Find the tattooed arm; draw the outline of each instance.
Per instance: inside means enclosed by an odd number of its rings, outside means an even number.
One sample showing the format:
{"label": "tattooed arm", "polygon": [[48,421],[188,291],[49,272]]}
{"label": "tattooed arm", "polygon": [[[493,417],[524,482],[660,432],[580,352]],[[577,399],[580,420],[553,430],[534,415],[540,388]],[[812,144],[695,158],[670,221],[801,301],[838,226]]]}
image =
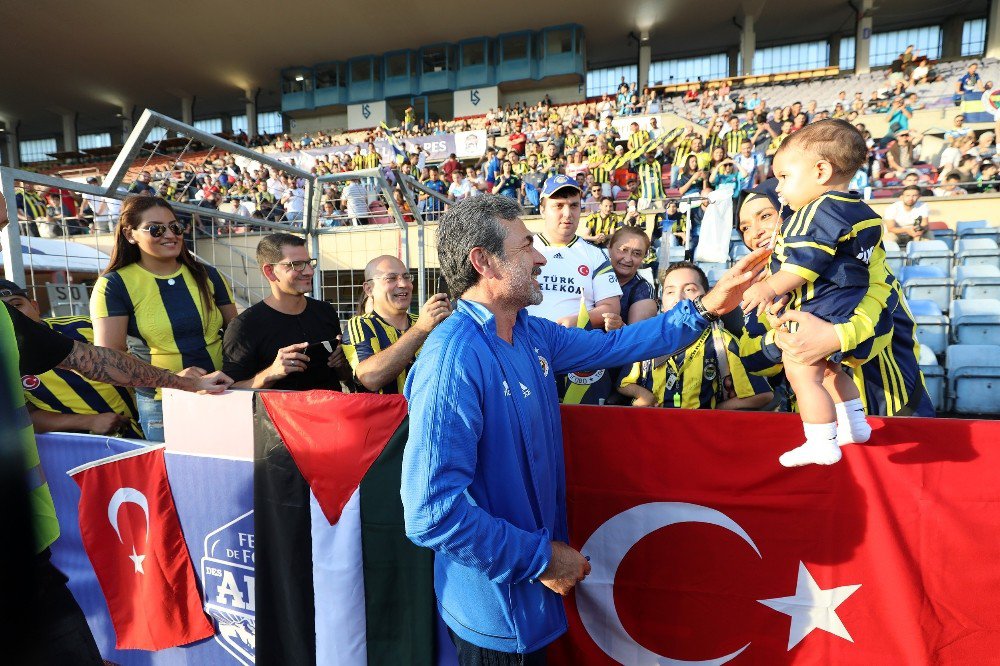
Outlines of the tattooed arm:
{"label": "tattooed arm", "polygon": [[69,354],[58,367],[75,371],[92,380],[125,387],[172,388],[201,393],[219,393],[227,389],[233,381],[221,372],[215,372],[198,377],[183,377],[148,364],[130,355],[113,349],[95,346],[75,341]]}

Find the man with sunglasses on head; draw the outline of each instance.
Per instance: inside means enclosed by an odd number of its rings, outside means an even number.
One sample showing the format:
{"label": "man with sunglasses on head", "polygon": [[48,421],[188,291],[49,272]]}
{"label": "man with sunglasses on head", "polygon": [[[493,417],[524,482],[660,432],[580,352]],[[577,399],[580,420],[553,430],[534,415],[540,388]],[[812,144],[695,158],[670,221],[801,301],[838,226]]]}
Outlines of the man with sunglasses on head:
{"label": "man with sunglasses on head", "polygon": [[298,390],[324,389],[341,391],[341,382],[351,384],[351,370],[341,345],[341,329],[338,314],[333,304],[307,297],[312,290],[316,259],[309,256],[304,238],[286,233],[276,233],[264,237],[258,244],[256,254],[262,272],[270,285],[271,295],[238,315],[227,328],[223,343],[223,366],[234,381],[234,388]]}
{"label": "man with sunglasses on head", "polygon": [[415,279],[399,259],[389,254],[373,258],[366,266],[364,292],[372,302],[372,311],[353,317],[348,324],[343,348],[353,369],[359,390],[387,394],[401,394],[407,375],[425,339],[437,325],[451,314],[451,305],[447,293],[435,293],[425,302],[418,316],[409,312]]}

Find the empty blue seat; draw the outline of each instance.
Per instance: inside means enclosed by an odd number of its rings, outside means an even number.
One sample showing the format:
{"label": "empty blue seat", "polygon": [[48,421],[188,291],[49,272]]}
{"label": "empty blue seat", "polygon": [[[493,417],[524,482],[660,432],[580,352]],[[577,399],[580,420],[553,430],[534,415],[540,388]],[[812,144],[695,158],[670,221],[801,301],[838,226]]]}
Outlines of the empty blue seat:
{"label": "empty blue seat", "polygon": [[900,270],[904,265],[904,260],[905,256],[897,243],[891,240],[884,240],[883,245],[885,249],[887,263],[894,274],[898,275]]}
{"label": "empty blue seat", "polygon": [[732,246],[730,255],[731,259],[730,261],[734,263],[751,252],[741,241],[739,244]]}
{"label": "empty blue seat", "polygon": [[726,263],[714,262],[697,262],[697,264],[707,275],[711,274],[713,270],[721,269],[723,273],[727,267]]}
{"label": "empty blue seat", "polygon": [[934,301],[943,312],[947,312],[951,302],[951,294],[954,282],[940,267],[916,265],[917,266],[906,266],[899,272],[899,279],[903,286],[904,293],[909,301],[921,299]]}
{"label": "empty blue seat", "polygon": [[727,269],[716,266],[716,267],[707,270],[707,275],[710,286],[714,286],[722,277]]}
{"label": "empty blue seat", "polygon": [[958,221],[956,224],[956,233],[960,238],[972,230],[977,229],[988,228],[990,224],[985,220],[973,220],[969,221]]}
{"label": "empty blue seat", "polygon": [[906,248],[907,265],[918,266],[937,266],[946,272],[950,271],[952,259],[952,253],[944,242],[939,240],[929,240],[925,241],[911,241]]}
{"label": "empty blue seat", "polygon": [[950,345],[947,350],[945,367],[948,379],[948,396],[951,409],[955,412],[969,414],[1000,414],[1000,345]]}
{"label": "empty blue seat", "polygon": [[944,352],[948,342],[948,332],[949,324],[948,317],[943,314],[940,308],[933,300],[919,300],[908,301],[909,308],[917,327],[917,336],[922,348],[927,348],[934,354],[940,354]]}
{"label": "empty blue seat", "polygon": [[985,238],[992,239],[996,241],[1000,241],[1000,227],[990,226],[977,228],[970,229],[960,236],[960,239]]}
{"label": "empty blue seat", "polygon": [[1000,267],[993,265],[968,265],[955,267],[956,298],[1000,298]]}
{"label": "empty blue seat", "polygon": [[946,408],[945,376],[944,369],[940,366],[934,353],[925,346],[921,345],[919,359],[920,369],[924,377],[924,383],[935,409],[940,412]]}
{"label": "empty blue seat", "polygon": [[953,302],[951,308],[952,341],[957,344],[1000,344],[1000,300],[994,299],[961,299]]}
{"label": "empty blue seat", "polygon": [[1000,266],[1000,248],[995,240],[991,238],[966,236],[958,240],[956,248],[956,264],[964,266],[978,265],[993,266]]}

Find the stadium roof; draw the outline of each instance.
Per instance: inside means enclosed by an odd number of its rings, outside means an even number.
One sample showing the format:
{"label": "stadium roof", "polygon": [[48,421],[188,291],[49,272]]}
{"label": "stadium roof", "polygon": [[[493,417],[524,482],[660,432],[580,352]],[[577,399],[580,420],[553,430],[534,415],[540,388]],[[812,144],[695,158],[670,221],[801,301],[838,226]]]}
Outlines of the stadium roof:
{"label": "stadium roof", "polygon": [[[195,117],[243,110],[243,90],[261,88],[261,107],[279,107],[279,69],[448,41],[576,22],[585,28],[590,67],[634,61],[637,48],[627,33],[649,30],[654,59],[725,50],[739,42],[739,29],[733,24],[740,11],[741,0],[587,0],[563,1],[509,0],[501,4],[472,2],[442,3],[388,0],[378,3],[321,0],[140,3],[111,0],[68,2],[61,0],[5,0],[0,3],[5,30],[0,45],[0,118],[20,121],[21,137],[60,131],[60,113],[78,111],[78,132],[107,129],[124,103],[153,108],[171,116],[180,116],[180,98],[195,95]],[[756,26],[758,44],[803,41],[854,32],[854,13],[846,0],[767,0]],[[948,16],[985,15],[987,1],[876,0],[875,30],[943,22]]]}

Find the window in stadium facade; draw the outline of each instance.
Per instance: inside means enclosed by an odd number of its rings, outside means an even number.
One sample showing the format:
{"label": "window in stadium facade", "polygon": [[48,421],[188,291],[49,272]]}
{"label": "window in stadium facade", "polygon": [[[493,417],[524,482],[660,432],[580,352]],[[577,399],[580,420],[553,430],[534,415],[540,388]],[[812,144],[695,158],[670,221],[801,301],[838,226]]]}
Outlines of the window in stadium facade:
{"label": "window in stadium facade", "polygon": [[870,67],[888,66],[905,51],[908,45],[913,45],[916,52],[935,60],[941,58],[942,40],[942,31],[940,26],[928,26],[924,27],[872,34],[870,50]]}
{"label": "window in stadium facade", "polygon": [[160,141],[166,138],[167,134],[167,129],[160,127],[155,127],[150,130],[145,141],[149,142],[153,142]]}
{"label": "window in stadium facade", "polygon": [[486,64],[486,44],[485,40],[468,41],[461,45],[462,66],[476,66]]}
{"label": "window in stadium facade", "polygon": [[217,134],[222,132],[222,117],[216,117],[214,118],[210,118],[195,120],[193,125],[196,129],[213,134]]}
{"label": "window in stadium facade", "polygon": [[284,70],[282,73],[282,92],[287,93],[306,92],[312,90],[313,83],[312,78],[312,72],[308,69],[294,69],[292,70]]}
{"label": "window in stadium facade", "polygon": [[55,153],[58,149],[56,138],[48,138],[46,139],[27,140],[19,142],[20,161],[25,163],[32,162],[45,161],[51,159],[47,153]]}
{"label": "window in stadium facade", "polygon": [[817,69],[829,66],[829,44],[825,41],[817,41],[756,49],[753,60],[753,73],[758,75],[785,72]]}
{"label": "window in stadium facade", "polygon": [[572,52],[573,48],[573,30],[567,27],[566,29],[550,30],[545,33],[545,48],[548,55],[555,55]]}
{"label": "window in stadium facade", "polygon": [[529,38],[527,34],[515,34],[503,37],[503,56],[505,60],[517,60],[529,57],[528,48],[529,50]]}
{"label": "window in stadium facade", "polygon": [[350,64],[351,72],[351,81],[358,83],[358,82],[381,81],[382,77],[381,67],[376,66],[381,59],[375,59],[368,57],[353,59]]}
{"label": "window in stadium facade", "polygon": [[284,132],[282,113],[275,111],[273,112],[266,112],[258,113],[257,120],[258,133],[276,134]]}
{"label": "window in stadium facade", "polygon": [[428,73],[437,72],[456,69],[457,63],[453,45],[442,45],[440,46],[425,47],[421,49],[422,59],[422,73]]}
{"label": "window in stadium facade", "polygon": [[856,38],[852,36],[850,37],[843,37],[840,39],[839,60],[838,67],[842,70],[854,70],[856,63]]}
{"label": "window in stadium facade", "polygon": [[315,66],[315,84],[317,89],[344,86],[346,82],[344,75],[342,63],[327,63]]}
{"label": "window in stadium facade", "polygon": [[632,65],[627,65],[587,71],[586,81],[587,97],[599,97],[604,94],[612,95],[616,93],[623,77],[630,84],[636,80],[636,67]]}
{"label": "window in stadium facade", "polygon": [[111,135],[108,131],[104,133],[83,134],[78,136],[78,148],[81,150],[86,150],[98,148],[108,147],[112,146]]}
{"label": "window in stadium facade", "polygon": [[652,85],[667,85],[695,81],[700,77],[704,80],[710,80],[724,78],[729,74],[728,56],[724,53],[690,58],[658,61],[650,64],[648,79]]}
{"label": "window in stadium facade", "polygon": [[985,47],[987,20],[984,18],[965,21],[963,25],[961,52],[961,57],[971,57],[983,55]]}

